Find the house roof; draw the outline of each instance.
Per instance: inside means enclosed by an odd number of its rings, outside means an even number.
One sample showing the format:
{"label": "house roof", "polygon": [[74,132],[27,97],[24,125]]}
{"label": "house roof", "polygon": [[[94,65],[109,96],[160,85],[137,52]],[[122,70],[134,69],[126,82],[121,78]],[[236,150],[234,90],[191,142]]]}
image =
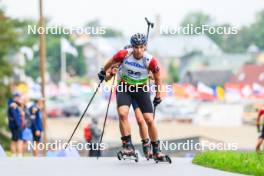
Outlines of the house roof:
{"label": "house roof", "polygon": [[[148,50],[151,52],[156,53],[163,58],[176,57],[180,57],[191,51],[199,51],[206,55],[217,55],[222,53],[222,51],[211,39],[204,35],[197,35],[193,36],[189,35],[185,35],[183,36],[160,36],[156,37],[149,41]],[[125,46],[129,44],[129,38],[117,37],[102,38],[100,37],[93,37],[82,44],[91,44],[96,47],[99,48],[98,51],[105,52],[104,55],[108,55],[121,49]],[[102,48],[108,48],[106,50]]]}
{"label": "house roof", "polygon": [[236,75],[233,76],[230,80],[231,83],[247,84],[252,85],[253,83],[257,83],[263,86],[264,86],[264,64],[260,65],[250,64],[248,64],[241,67],[241,68]]}
{"label": "house roof", "polygon": [[158,54],[163,57],[180,57],[186,54],[187,53],[194,51],[198,51],[205,55],[217,55],[222,53],[222,50],[208,37],[204,35],[182,35],[180,36],[161,36],[157,37],[150,41],[149,46],[149,50]]}
{"label": "house roof", "polygon": [[232,76],[232,72],[229,70],[202,70],[198,71],[191,71],[186,73],[181,81],[181,82],[185,83],[187,82],[195,85],[199,82],[201,82],[209,86],[214,86],[223,85],[227,82],[229,81]]}
{"label": "house roof", "polygon": [[228,54],[224,53],[220,55],[202,56],[204,55],[195,55],[189,59],[188,63],[185,69],[185,70],[190,71],[198,71],[204,68],[206,64],[206,67],[211,69],[212,70],[232,70],[233,73],[237,72],[241,67],[242,66],[248,62],[250,62],[252,57],[251,56],[250,54]]}

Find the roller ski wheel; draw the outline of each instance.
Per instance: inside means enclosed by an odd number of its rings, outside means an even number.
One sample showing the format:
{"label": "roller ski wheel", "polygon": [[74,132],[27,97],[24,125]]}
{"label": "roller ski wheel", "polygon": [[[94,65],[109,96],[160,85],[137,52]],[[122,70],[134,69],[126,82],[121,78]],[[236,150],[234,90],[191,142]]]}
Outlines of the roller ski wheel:
{"label": "roller ski wheel", "polygon": [[135,162],[139,162],[137,161],[139,160],[138,153],[135,153]]}
{"label": "roller ski wheel", "polygon": [[136,153],[133,151],[119,151],[117,154],[118,161],[119,160],[128,160],[126,159],[130,160],[134,160],[136,162],[140,161],[139,160],[139,158],[138,153]]}
{"label": "roller ski wheel", "polygon": [[123,155],[121,151],[120,150],[117,154],[117,156],[118,160],[122,160],[123,159]]}
{"label": "roller ski wheel", "polygon": [[171,158],[167,155],[162,155],[158,156],[154,156],[154,159],[156,163],[163,162],[168,162],[170,165],[172,163]]}
{"label": "roller ski wheel", "polygon": [[144,153],[145,158],[149,161],[149,160],[153,158],[153,156],[152,152],[149,151],[149,152]]}

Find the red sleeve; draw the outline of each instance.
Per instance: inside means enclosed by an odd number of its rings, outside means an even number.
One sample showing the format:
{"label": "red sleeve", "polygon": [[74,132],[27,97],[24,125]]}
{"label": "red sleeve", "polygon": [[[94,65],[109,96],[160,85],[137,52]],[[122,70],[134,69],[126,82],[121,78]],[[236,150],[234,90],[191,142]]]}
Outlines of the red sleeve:
{"label": "red sleeve", "polygon": [[264,114],[264,110],[262,109],[260,110],[259,111],[258,116],[262,116]]}
{"label": "red sleeve", "polygon": [[125,57],[128,53],[128,51],[126,50],[121,50],[117,52],[113,57],[114,60],[118,62],[122,62]]}
{"label": "red sleeve", "polygon": [[158,62],[156,58],[152,58],[149,64],[149,70],[150,70],[154,73],[158,72],[160,69],[158,65]]}

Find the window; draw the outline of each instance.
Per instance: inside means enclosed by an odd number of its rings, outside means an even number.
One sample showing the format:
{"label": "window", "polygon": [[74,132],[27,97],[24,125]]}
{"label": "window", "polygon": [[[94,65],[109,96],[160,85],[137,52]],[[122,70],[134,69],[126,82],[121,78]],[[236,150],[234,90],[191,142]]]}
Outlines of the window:
{"label": "window", "polygon": [[259,78],[258,76],[259,81],[264,81],[264,73],[263,71],[260,75],[259,73]]}
{"label": "window", "polygon": [[244,73],[240,73],[238,76],[238,80],[241,81],[245,80],[245,74]]}

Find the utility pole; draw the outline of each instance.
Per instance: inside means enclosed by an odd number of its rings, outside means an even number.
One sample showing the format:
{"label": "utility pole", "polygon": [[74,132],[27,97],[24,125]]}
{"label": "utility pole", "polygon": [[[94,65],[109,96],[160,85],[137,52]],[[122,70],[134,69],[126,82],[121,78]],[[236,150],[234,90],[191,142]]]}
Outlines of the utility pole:
{"label": "utility pole", "polygon": [[[46,119],[47,115],[46,115],[45,90],[45,81],[46,63],[46,54],[45,37],[45,30],[39,34],[39,56],[40,60],[39,64],[41,80],[41,90],[43,102],[42,116],[43,124],[43,143],[46,144],[47,140],[47,130]],[[39,27],[45,29],[45,24],[45,20],[43,14],[43,0],[39,0]],[[46,149],[44,149],[43,154],[46,155]]]}
{"label": "utility pole", "polygon": [[63,51],[62,45],[62,41],[60,41],[60,47],[61,61],[61,82],[64,82],[66,79],[66,72],[67,74],[66,67],[66,55],[65,51]]}

